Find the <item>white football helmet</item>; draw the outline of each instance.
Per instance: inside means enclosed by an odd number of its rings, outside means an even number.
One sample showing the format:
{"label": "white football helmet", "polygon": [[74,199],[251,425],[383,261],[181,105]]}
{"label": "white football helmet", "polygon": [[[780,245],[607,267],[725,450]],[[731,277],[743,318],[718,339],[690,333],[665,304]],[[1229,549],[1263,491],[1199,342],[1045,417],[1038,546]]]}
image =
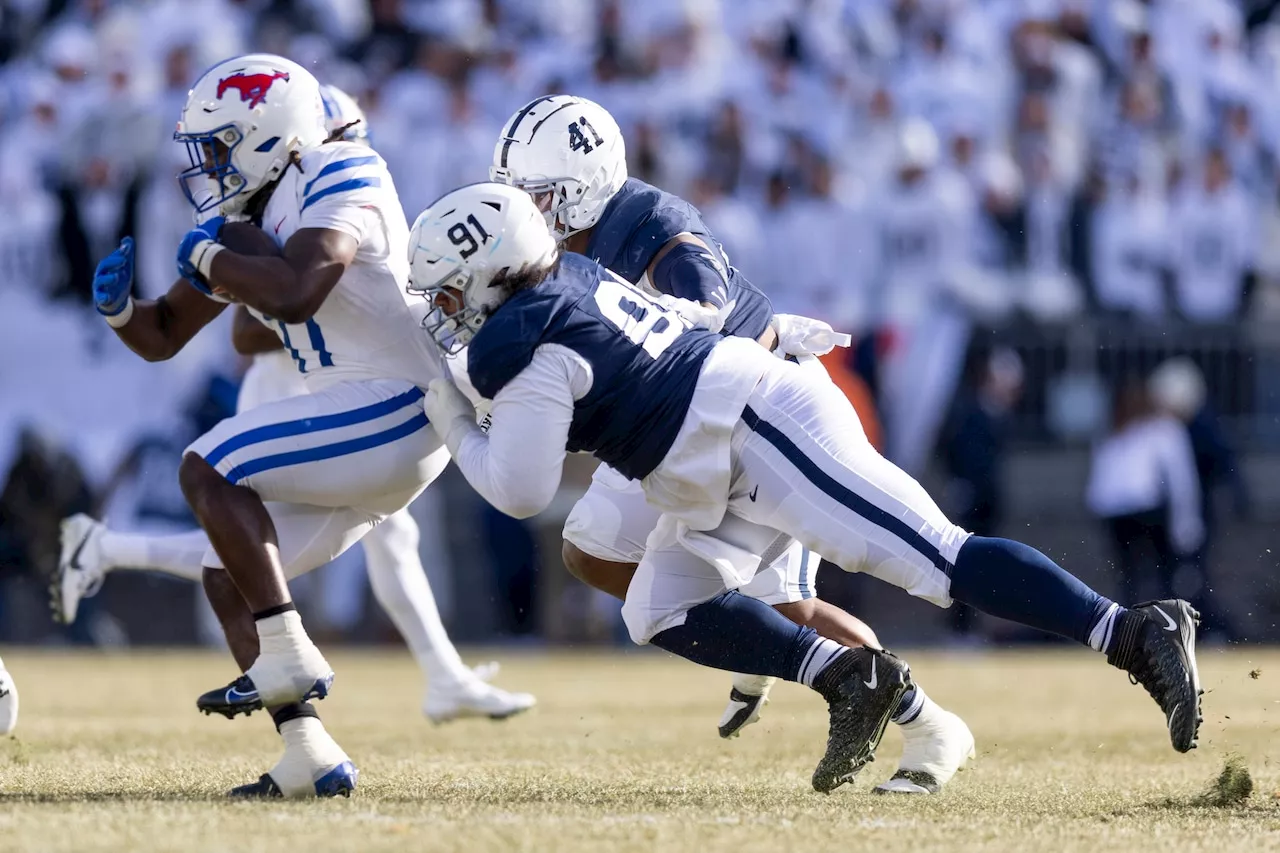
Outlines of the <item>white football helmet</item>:
{"label": "white football helmet", "polygon": [[185,194],[199,214],[219,207],[224,214],[242,211],[255,192],[281,176],[294,152],[300,153],[323,143],[327,137],[319,84],[312,74],[291,60],[268,54],[250,54],[221,62],[206,72],[190,90],[174,138],[186,144],[191,166],[177,176]]}
{"label": "white football helmet", "polygon": [[492,180],[520,188],[532,196],[558,241],[597,224],[607,204],[628,179],[625,146],[618,124],[604,108],[586,99],[565,95],[542,96],[524,106],[508,121],[495,148],[490,174]]}
{"label": "white football helmet", "polygon": [[531,196],[520,190],[500,183],[475,183],[447,193],[417,217],[409,241],[410,280],[407,291],[423,295],[435,307],[422,325],[446,354],[453,355],[468,344],[487,318],[513,294],[506,273],[533,272],[550,268],[559,256],[558,248]]}
{"label": "white football helmet", "polygon": [[345,128],[340,139],[370,145],[367,118],[355,99],[342,90],[330,84],[322,84],[320,88],[324,112],[326,130],[330,137],[339,130]]}

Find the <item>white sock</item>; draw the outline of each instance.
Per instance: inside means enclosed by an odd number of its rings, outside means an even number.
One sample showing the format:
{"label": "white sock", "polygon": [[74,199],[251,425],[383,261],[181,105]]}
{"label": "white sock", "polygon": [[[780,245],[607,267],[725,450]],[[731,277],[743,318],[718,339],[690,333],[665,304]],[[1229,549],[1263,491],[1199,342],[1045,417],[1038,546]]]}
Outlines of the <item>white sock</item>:
{"label": "white sock", "polygon": [[204,531],[197,528],[193,531],[179,534],[158,536],[141,534],[130,534],[107,531],[99,538],[99,549],[105,569],[131,569],[160,571],[180,578],[198,582],[202,580],[204,555],[209,547],[209,541]]}
{"label": "white sock", "polygon": [[292,641],[307,639],[306,633],[301,622],[300,614],[294,609],[254,620],[260,642],[266,641],[278,645]]}
{"label": "white sock", "polygon": [[1111,640],[1115,622],[1121,611],[1119,605],[1112,603],[1104,614],[1094,625],[1089,636],[1088,645],[1096,651],[1105,652]]}
{"label": "white sock", "polygon": [[472,671],[464,664],[445,631],[419,555],[417,525],[405,509],[387,518],[362,539],[370,582],[375,597],[395,625],[423,672],[428,683],[437,687],[462,683],[474,677]]}
{"label": "white sock", "polygon": [[797,680],[807,686],[812,687],[815,679],[837,658],[849,650],[842,645],[826,638],[819,638],[810,649],[800,667]]}
{"label": "white sock", "polygon": [[285,797],[309,797],[315,795],[315,781],[335,766],[349,760],[348,756],[330,735],[318,717],[303,717],[287,721],[280,725],[279,732],[285,743],[285,752],[276,766],[269,772]]}

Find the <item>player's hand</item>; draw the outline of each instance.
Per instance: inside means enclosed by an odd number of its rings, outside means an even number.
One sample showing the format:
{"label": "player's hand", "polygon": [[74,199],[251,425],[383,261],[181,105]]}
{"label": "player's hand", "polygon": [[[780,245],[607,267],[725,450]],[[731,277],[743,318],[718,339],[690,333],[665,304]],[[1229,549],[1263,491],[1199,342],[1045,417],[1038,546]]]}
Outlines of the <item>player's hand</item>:
{"label": "player's hand", "polygon": [[724,309],[718,309],[709,305],[684,298],[680,298],[667,294],[662,294],[657,300],[662,307],[677,314],[695,328],[704,329],[714,332],[720,332],[724,326],[725,319],[733,306],[733,302]]}
{"label": "player's hand", "polygon": [[822,321],[795,315],[775,314],[770,322],[778,337],[778,343],[775,351],[783,356],[826,355],[836,347],[849,347],[852,341],[851,335],[835,332],[830,325]]}
{"label": "player's hand", "polygon": [[187,232],[180,243],[177,253],[177,267],[179,275],[208,296],[217,298],[210,287],[207,280],[208,264],[213,257],[208,253],[217,247],[217,236],[226,218],[219,215],[209,219]]}
{"label": "player's hand", "polygon": [[117,249],[112,252],[97,265],[93,281],[93,299],[96,310],[104,316],[117,316],[128,306],[134,273],[134,244],[131,237],[125,237]]}
{"label": "player's hand", "polygon": [[431,381],[424,399],[424,410],[433,427],[453,453],[465,431],[469,428],[477,429],[475,408],[451,379],[440,378]]}

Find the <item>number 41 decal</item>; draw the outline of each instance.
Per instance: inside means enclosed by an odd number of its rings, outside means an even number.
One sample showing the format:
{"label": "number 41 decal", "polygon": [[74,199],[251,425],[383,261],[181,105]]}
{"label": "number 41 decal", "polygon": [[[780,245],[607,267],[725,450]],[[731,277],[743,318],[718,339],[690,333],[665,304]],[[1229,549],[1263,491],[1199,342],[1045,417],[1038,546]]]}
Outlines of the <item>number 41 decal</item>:
{"label": "number 41 decal", "polygon": [[[588,154],[592,152],[594,146],[603,145],[603,140],[598,133],[585,117],[579,117],[578,121],[570,123],[568,128],[570,149],[575,152],[581,150]],[[590,141],[583,133],[584,128],[591,135]]]}

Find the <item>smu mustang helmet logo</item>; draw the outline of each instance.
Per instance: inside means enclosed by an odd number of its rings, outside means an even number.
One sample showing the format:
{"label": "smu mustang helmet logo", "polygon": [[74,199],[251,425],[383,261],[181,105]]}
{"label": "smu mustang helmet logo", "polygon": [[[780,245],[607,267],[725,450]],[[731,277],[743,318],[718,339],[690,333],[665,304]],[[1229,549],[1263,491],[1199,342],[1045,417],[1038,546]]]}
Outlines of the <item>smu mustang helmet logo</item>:
{"label": "smu mustang helmet logo", "polygon": [[263,73],[251,74],[237,73],[219,81],[216,94],[219,101],[229,89],[236,89],[240,94],[242,102],[249,101],[249,107],[253,108],[264,102],[268,91],[276,79],[282,79],[287,82],[290,78],[287,72],[277,71],[270,74]]}

